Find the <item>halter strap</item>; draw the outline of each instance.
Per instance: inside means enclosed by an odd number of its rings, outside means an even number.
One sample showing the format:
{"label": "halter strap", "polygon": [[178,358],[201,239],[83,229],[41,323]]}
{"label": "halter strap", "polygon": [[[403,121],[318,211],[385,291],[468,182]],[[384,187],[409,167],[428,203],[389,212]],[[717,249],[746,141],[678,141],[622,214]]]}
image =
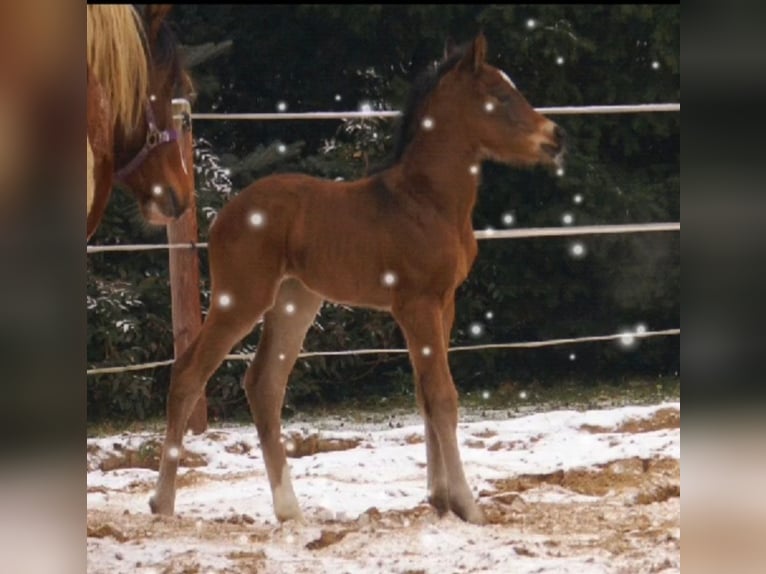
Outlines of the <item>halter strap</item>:
{"label": "halter strap", "polygon": [[159,130],[156,121],[151,102],[147,101],[146,111],[147,129],[147,135],[145,144],[133,159],[126,165],[115,173],[116,179],[124,183],[126,178],[142,164],[152,150],[162,144],[172,142],[178,140],[178,132],[174,129]]}

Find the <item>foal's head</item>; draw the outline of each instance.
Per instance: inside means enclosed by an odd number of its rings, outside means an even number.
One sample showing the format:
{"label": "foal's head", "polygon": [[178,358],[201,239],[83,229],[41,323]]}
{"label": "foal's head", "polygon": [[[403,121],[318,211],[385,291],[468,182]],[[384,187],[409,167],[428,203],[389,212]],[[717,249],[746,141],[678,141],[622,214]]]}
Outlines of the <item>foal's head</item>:
{"label": "foal's head", "polygon": [[[172,98],[186,95],[191,86],[189,77],[182,67],[175,37],[165,18],[170,9],[170,5],[148,5],[143,15],[149,54],[148,87],[149,93],[145,96],[144,109],[145,119],[122,140],[118,129],[115,148],[119,179],[128,185],[135,196],[145,219],[151,223],[163,224],[182,214],[188,205],[194,189],[192,166],[187,164],[183,147],[185,136],[174,129]],[[186,130],[190,125],[190,118],[184,118],[182,130]]]}
{"label": "foal's head", "polygon": [[451,129],[460,130],[465,141],[476,147],[481,159],[489,159],[516,165],[542,164],[560,166],[563,160],[564,148],[564,132],[558,125],[536,112],[512,81],[503,71],[486,63],[487,44],[484,36],[480,34],[473,42],[453,54],[442,64],[437,72],[438,83],[417,111],[421,122],[427,116],[449,119]]}

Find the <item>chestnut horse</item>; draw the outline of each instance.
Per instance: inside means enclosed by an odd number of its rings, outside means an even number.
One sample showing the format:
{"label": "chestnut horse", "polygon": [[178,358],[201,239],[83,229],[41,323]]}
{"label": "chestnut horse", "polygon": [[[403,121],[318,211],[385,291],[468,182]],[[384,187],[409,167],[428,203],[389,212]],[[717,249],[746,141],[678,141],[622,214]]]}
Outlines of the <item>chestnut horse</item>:
{"label": "chestnut horse", "polygon": [[174,36],[165,19],[170,5],[148,5],[143,17],[130,5],[88,5],[87,9],[87,130],[86,151],[88,171],[87,192],[87,238],[91,237],[103,216],[111,191],[114,177],[132,191],[147,222],[155,224],[164,224],[182,214],[194,192],[193,179],[189,174],[180,145],[183,140],[173,127],[172,99],[179,91],[190,88],[189,78],[182,68]]}
{"label": "chestnut horse", "polygon": [[486,42],[483,35],[454,53],[417,84],[402,123],[402,137],[393,166],[355,182],[334,182],[296,174],[279,174],[260,179],[238,194],[219,212],[208,237],[213,302],[199,335],[173,365],[168,399],[166,432],[156,491],[149,503],[153,513],[174,513],[175,481],[185,425],[208,380],[234,345],[250,332],[263,315],[264,326],[257,352],[242,381],[258,433],[271,488],[275,513],[278,520],[301,519],[282,443],[280,415],[287,381],[306,333],[323,301],[389,311],[404,333],[414,369],[417,398],[425,423],[428,499],[441,516],[449,510],[466,521],[479,524],[487,522],[466,481],[456,438],[458,398],[448,365],[447,350],[454,318],[456,289],[465,280],[478,252],[472,225],[472,211],[477,198],[481,161],[488,159],[519,166],[560,165],[563,155],[563,132],[556,124],[535,112],[505,73],[485,62]]}

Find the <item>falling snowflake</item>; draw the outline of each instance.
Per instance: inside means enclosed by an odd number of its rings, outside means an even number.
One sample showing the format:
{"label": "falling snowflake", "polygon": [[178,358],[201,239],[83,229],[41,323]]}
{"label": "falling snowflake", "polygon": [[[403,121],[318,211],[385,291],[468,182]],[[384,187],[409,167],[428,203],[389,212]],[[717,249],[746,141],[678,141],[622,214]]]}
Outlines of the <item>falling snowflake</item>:
{"label": "falling snowflake", "polygon": [[432,350],[430,346],[424,346],[421,351],[423,356],[430,356],[432,352]]}
{"label": "falling snowflake", "polygon": [[508,212],[502,215],[502,221],[505,226],[509,226],[513,225],[515,221],[515,217],[513,213]]}
{"label": "falling snowflake", "polygon": [[572,225],[574,218],[572,214],[570,213],[564,213],[562,217],[562,223],[565,225]]}
{"label": "falling snowflake", "polygon": [[633,347],[635,343],[636,339],[633,333],[626,332],[622,334],[619,340],[622,347],[627,349]]}
{"label": "falling snowflake", "polygon": [[224,308],[228,308],[231,304],[231,299],[230,295],[226,294],[221,294],[223,295],[220,295],[218,300],[219,304],[220,307]]}
{"label": "falling snowflake", "polygon": [[388,287],[394,286],[397,282],[397,275],[392,271],[385,271],[381,277],[382,284]]}
{"label": "falling snowflake", "polygon": [[583,243],[577,242],[570,245],[570,252],[572,256],[576,258],[580,258],[584,257],[586,253],[586,249]]}
{"label": "falling snowflake", "polygon": [[477,322],[473,322],[469,327],[469,331],[470,335],[474,337],[478,337],[482,335],[484,331],[484,328],[482,324]]}
{"label": "falling snowflake", "polygon": [[281,101],[277,103],[277,111],[281,112],[285,112],[287,109],[287,103],[283,101]]}
{"label": "falling snowflake", "polygon": [[489,101],[485,103],[484,108],[486,112],[490,113],[494,111],[495,107],[494,103],[490,101]]}
{"label": "falling snowflake", "polygon": [[558,56],[556,59],[556,64],[559,65],[563,65],[564,63],[564,59],[562,56]]}
{"label": "falling snowflake", "polygon": [[250,213],[249,220],[250,224],[254,227],[262,227],[265,222],[265,218],[262,212],[258,211]]}
{"label": "falling snowflake", "polygon": [[574,353],[570,353],[569,358],[570,361],[572,361],[576,360],[576,354]]}
{"label": "falling snowflake", "polygon": [[294,314],[296,310],[296,307],[294,303],[287,303],[284,308],[286,313],[290,315]]}
{"label": "falling snowflake", "polygon": [[533,29],[535,28],[537,24],[535,20],[531,18],[527,20],[526,25],[528,29]]}
{"label": "falling snowflake", "polygon": [[492,320],[494,315],[492,311],[487,311],[485,314],[485,318],[488,320]]}
{"label": "falling snowflake", "polygon": [[472,164],[469,168],[469,172],[473,175],[478,175],[479,171],[479,166],[476,164]]}
{"label": "falling snowflake", "polygon": [[432,118],[430,117],[426,117],[422,120],[421,124],[424,130],[432,130],[434,126],[434,122]]}
{"label": "falling snowflake", "polygon": [[583,196],[580,194],[576,194],[575,196],[574,194],[573,200],[575,204],[581,204],[583,200]]}

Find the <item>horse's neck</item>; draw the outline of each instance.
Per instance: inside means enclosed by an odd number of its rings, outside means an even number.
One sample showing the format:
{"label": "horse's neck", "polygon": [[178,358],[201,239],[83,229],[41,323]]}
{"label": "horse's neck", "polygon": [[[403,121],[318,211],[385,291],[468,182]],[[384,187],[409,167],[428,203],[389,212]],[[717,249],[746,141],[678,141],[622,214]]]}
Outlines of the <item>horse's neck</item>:
{"label": "horse's neck", "polygon": [[410,144],[401,161],[402,175],[414,189],[414,193],[429,200],[433,205],[460,228],[471,218],[477,195],[480,167],[477,147],[468,142],[449,137],[439,138],[430,134],[426,137],[418,137]]}

